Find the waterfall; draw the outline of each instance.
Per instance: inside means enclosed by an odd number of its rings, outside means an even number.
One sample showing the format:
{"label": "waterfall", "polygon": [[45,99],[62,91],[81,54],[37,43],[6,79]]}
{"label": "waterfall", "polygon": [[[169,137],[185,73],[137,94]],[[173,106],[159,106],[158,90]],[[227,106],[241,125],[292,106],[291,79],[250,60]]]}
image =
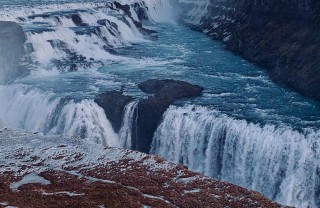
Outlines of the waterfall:
{"label": "waterfall", "polygon": [[137,119],[136,114],[137,109],[138,101],[134,101],[130,103],[125,107],[125,113],[123,119],[123,123],[121,128],[119,132],[119,136],[121,147],[129,149],[132,147],[132,133],[133,121],[134,123]]}
{"label": "waterfall", "polygon": [[170,107],[156,133],[153,141],[151,153],[159,155],[175,163],[183,163],[193,170],[201,172],[209,176],[230,182],[262,193],[268,197],[283,204],[292,205],[299,207],[314,207],[319,206],[319,195],[320,177],[319,173],[320,167],[320,133],[312,130],[306,130],[302,133],[293,130],[289,127],[277,127],[269,125],[261,126],[242,120],[237,120],[221,114],[217,111],[203,107],[191,106],[184,107]]}
{"label": "waterfall", "polygon": [[54,93],[45,93],[37,89],[31,89],[23,85],[1,86],[0,84],[0,98],[1,102],[0,117],[4,122],[7,127],[25,129],[31,132],[41,132],[50,135],[62,135],[79,137],[84,138],[89,138],[97,142],[107,146],[120,146],[118,137],[105,115],[104,110],[97,105],[93,100],[83,100],[80,102],[75,102],[74,100],[57,98],[56,99]]}
{"label": "waterfall", "polygon": [[[31,71],[29,75],[9,85],[0,85],[0,98],[1,102],[0,117],[8,127],[24,129],[28,131],[37,132],[52,135],[63,135],[90,138],[102,144],[109,146],[124,146],[130,148],[131,144],[131,133],[133,114],[137,103],[132,103],[127,107],[123,127],[119,135],[115,133],[103,110],[92,99],[85,99],[79,102],[72,99],[82,100],[76,95],[68,98],[70,88],[76,87],[77,91],[84,90],[83,94],[87,94],[88,88],[95,87],[93,82],[98,82],[94,74],[99,67],[121,62],[130,62],[134,59],[116,54],[115,49],[132,46],[138,43],[149,41],[139,25],[139,21],[137,11],[142,11],[148,14],[148,9],[145,4],[134,4],[142,1],[130,1],[124,0],[120,3],[131,5],[129,13],[117,8],[111,1],[107,3],[75,3],[39,5],[34,7],[14,8],[6,8],[0,12],[0,18],[20,23],[23,27],[27,40],[25,44],[25,48]],[[63,76],[69,78],[57,88],[53,87],[53,91],[47,86],[61,80]],[[72,74],[64,75],[68,72],[80,71],[84,69],[90,69],[87,75]],[[89,84],[82,85],[81,81],[86,78],[94,80]],[[54,82],[49,84],[46,82],[52,75]],[[37,85],[39,80],[43,81],[45,87]],[[78,81],[78,77],[83,78]],[[67,85],[72,83],[72,87]],[[99,92],[98,88],[95,93]]]}

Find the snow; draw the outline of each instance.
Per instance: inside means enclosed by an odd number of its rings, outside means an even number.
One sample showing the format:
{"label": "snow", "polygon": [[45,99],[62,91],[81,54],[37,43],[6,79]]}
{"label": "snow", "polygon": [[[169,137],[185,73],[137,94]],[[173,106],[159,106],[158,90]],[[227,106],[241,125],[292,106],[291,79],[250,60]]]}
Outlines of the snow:
{"label": "snow", "polygon": [[56,192],[52,193],[43,192],[42,195],[48,196],[53,195],[67,195],[72,197],[75,196],[82,196],[85,194],[81,193],[79,195],[79,193],[64,191],[60,192]]}
{"label": "snow", "polygon": [[10,187],[12,190],[17,191],[19,188],[20,187],[27,184],[35,184],[50,185],[51,183],[51,182],[38,175],[34,173],[32,173],[23,177],[23,179],[17,182],[11,184]]}
{"label": "snow", "polygon": [[[143,165],[155,171],[168,170],[174,169],[176,165],[166,161],[159,163],[157,161],[156,156],[148,156],[145,154],[129,150],[114,148],[108,148],[89,139],[70,138],[62,136],[44,136],[41,134],[34,134],[28,133],[18,130],[12,130],[4,128],[0,130],[0,163],[2,166],[0,170],[0,174],[4,174],[8,171],[12,171],[16,177],[25,177],[19,183],[12,184],[12,188],[16,189],[24,184],[33,183],[49,183],[37,174],[49,170],[57,170],[66,171],[66,169],[78,169],[80,172],[71,171],[66,172],[79,177],[85,177],[80,173],[82,167],[93,168],[106,165],[111,162],[116,163],[122,160],[127,160],[132,162],[137,161],[141,161]],[[115,183],[112,181],[102,180],[85,176],[87,180],[96,181],[107,183]],[[129,168],[129,165],[122,168]],[[20,167],[28,167],[23,169]]]}
{"label": "snow", "polygon": [[177,180],[178,182],[189,183],[199,178],[195,176],[194,177],[184,178],[178,178]]}
{"label": "snow", "polygon": [[168,204],[171,204],[171,202],[168,202],[170,201],[164,199],[161,197],[154,196],[146,194],[143,194],[144,197],[148,198],[155,199],[163,201]]}
{"label": "snow", "polygon": [[194,189],[192,190],[184,190],[184,194],[193,193],[198,193],[202,191],[199,189]]}
{"label": "snow", "polygon": [[9,204],[6,202],[0,202],[0,206],[1,205],[5,206]]}

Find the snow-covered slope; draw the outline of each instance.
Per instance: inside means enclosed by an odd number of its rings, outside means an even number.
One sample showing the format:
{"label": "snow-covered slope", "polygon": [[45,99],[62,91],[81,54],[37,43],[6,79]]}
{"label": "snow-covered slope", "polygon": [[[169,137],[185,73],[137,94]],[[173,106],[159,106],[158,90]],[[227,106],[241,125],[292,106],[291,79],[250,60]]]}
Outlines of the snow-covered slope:
{"label": "snow-covered slope", "polygon": [[224,182],[220,182],[188,170],[183,166],[170,163],[156,156],[115,148],[105,148],[92,142],[75,138],[56,137],[43,137],[37,133],[29,134],[0,127],[0,207],[76,207],[269,207],[279,207],[281,206],[268,200],[258,193],[247,190]]}

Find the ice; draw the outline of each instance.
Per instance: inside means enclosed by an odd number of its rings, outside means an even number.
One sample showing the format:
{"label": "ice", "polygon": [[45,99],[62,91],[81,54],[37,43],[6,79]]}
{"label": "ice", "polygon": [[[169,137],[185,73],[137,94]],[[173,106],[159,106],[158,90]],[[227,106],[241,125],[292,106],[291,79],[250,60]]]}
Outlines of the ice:
{"label": "ice", "polygon": [[35,184],[50,185],[51,183],[51,182],[47,180],[35,173],[31,173],[23,177],[23,179],[17,182],[11,184],[10,187],[13,191],[17,191],[19,188],[20,187],[27,184]]}

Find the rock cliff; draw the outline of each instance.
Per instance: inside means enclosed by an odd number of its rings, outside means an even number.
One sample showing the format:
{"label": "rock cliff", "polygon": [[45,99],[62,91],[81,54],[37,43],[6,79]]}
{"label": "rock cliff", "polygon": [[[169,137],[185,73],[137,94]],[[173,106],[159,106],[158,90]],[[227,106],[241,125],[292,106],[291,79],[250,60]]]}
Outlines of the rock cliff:
{"label": "rock cliff", "polygon": [[[248,60],[261,66],[267,68],[274,79],[291,87],[303,94],[319,100],[320,98],[320,68],[318,62],[320,59],[320,31],[318,26],[320,22],[320,2],[315,0],[295,0],[291,1],[285,0],[208,0],[205,8],[201,9],[207,10],[199,22],[192,22],[190,17],[186,17],[185,21],[195,29],[203,32],[215,39],[223,41],[228,49],[242,56]],[[188,4],[184,3],[186,9],[190,9],[190,1]]]}
{"label": "rock cliff", "polygon": [[[147,153],[149,153],[154,134],[161,121],[163,115],[170,105],[177,99],[195,97],[201,95],[203,88],[197,85],[193,85],[184,81],[170,80],[162,80],[151,79],[137,85],[141,90],[150,95],[145,99],[143,99],[138,102],[137,108],[134,113],[135,121],[133,124],[131,135],[132,135],[132,144],[131,149]],[[125,108],[127,104],[131,102],[134,98],[125,95],[119,91],[111,91],[113,92],[108,92],[98,95],[95,101],[99,106],[103,108],[108,119],[111,123],[115,132],[119,133],[124,118]]]}

